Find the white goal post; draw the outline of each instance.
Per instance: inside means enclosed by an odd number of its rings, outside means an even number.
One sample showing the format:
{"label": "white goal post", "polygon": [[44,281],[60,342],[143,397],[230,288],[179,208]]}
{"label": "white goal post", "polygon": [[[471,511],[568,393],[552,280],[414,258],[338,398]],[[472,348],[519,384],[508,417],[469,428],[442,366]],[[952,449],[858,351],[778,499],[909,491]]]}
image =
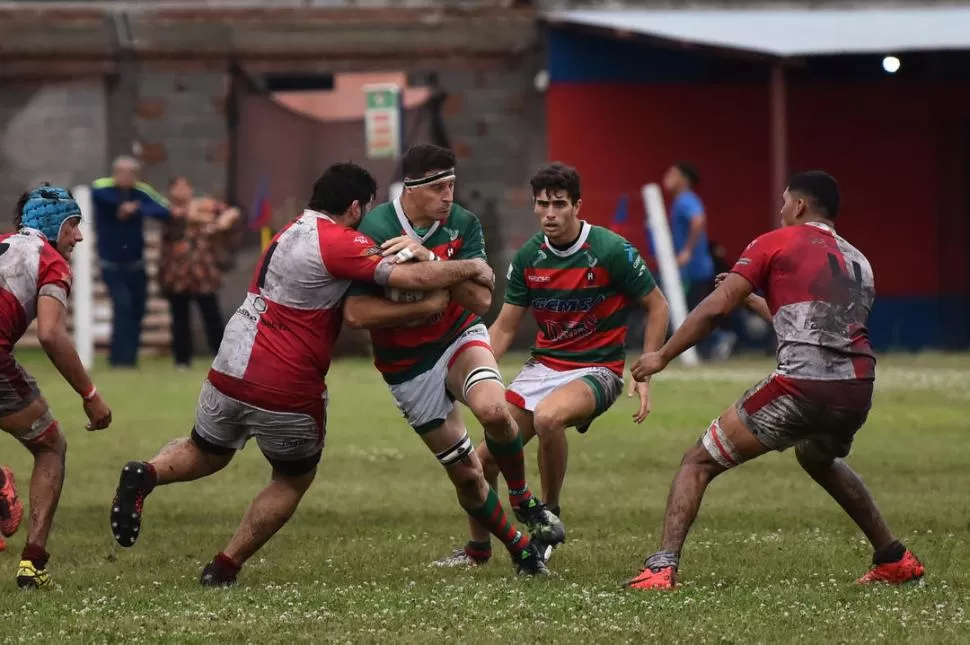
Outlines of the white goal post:
{"label": "white goal post", "polygon": [[[648,239],[652,238],[664,294],[669,304],[673,329],[679,329],[688,314],[685,295],[675,254],[668,220],[661,190],[659,184],[651,183],[642,187],[642,195],[647,215],[646,222]],[[696,349],[691,347],[681,355],[682,362],[688,366],[696,366],[699,362]]]}
{"label": "white goal post", "polygon": [[90,186],[80,185],[73,188],[73,194],[82,212],[80,227],[84,240],[74,248],[71,259],[73,278],[71,293],[72,297],[74,341],[81,361],[86,369],[91,370],[94,365],[95,346],[94,331],[94,256],[93,221],[94,213]]}

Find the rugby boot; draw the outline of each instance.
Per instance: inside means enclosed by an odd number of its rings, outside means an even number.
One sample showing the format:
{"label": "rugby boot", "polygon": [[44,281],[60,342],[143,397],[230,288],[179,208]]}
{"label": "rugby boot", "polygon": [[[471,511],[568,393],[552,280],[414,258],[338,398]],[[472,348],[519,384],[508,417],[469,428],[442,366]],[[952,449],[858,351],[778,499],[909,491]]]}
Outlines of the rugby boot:
{"label": "rugby boot", "polygon": [[879,583],[897,585],[920,580],[925,572],[924,566],[915,555],[908,548],[902,557],[896,562],[874,564],[867,573],[856,581],[859,585]]}
{"label": "rugby boot", "polygon": [[118,487],[112,503],[110,518],[112,533],[120,546],[125,547],[130,547],[134,545],[139,535],[145,497],[150,493],[153,487],[152,477],[148,466],[145,462],[133,461],[127,463],[122,470]]}
{"label": "rugby boot", "polygon": [[19,528],[23,515],[23,504],[16,493],[14,473],[5,466],[0,469],[0,534],[6,537],[12,536]]}
{"label": "rugby boot", "polygon": [[47,588],[52,586],[53,582],[47,566],[40,567],[36,566],[32,560],[25,559],[20,561],[17,574],[16,581],[19,588],[24,589],[28,589]]}
{"label": "rugby boot", "polygon": [[474,543],[470,541],[463,547],[455,550],[450,554],[438,560],[432,562],[431,566],[444,568],[481,566],[487,563],[491,556],[491,549],[489,543]]}
{"label": "rugby boot", "polygon": [[564,526],[559,517],[552,513],[538,498],[534,496],[514,509],[514,513],[517,519],[528,527],[531,538],[549,547],[554,547],[564,542],[566,535]]}
{"label": "rugby boot", "polygon": [[677,583],[677,568],[673,566],[658,567],[652,568],[645,566],[636,577],[626,582],[625,586],[630,589],[643,590],[653,589],[660,590],[671,590],[675,588]]}
{"label": "rugby boot", "polygon": [[546,566],[537,544],[531,543],[517,555],[513,557],[518,575],[542,576],[549,575],[549,571]]}

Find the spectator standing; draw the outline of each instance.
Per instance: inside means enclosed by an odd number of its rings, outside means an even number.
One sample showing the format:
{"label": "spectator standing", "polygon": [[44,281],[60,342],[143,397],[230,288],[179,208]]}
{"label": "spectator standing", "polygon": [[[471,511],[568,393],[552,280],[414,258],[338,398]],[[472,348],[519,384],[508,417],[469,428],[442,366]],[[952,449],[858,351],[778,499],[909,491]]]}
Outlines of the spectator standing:
{"label": "spectator standing", "polygon": [[174,207],[183,208],[187,213],[187,218],[170,220],[164,230],[162,254],[159,272],[160,287],[170,303],[172,351],[176,367],[187,368],[192,364],[193,348],[189,307],[194,299],[201,314],[210,351],[214,355],[218,352],[224,329],[224,322],[219,307],[217,295],[222,279],[222,263],[228,253],[232,229],[240,217],[240,211],[210,198],[193,199],[193,187],[186,177],[176,177],[169,183],[169,198]]}
{"label": "spectator standing", "polygon": [[[700,179],[697,169],[689,162],[678,162],[668,169],[663,178],[663,187],[672,197],[671,210],[671,223],[674,248],[682,282],[684,286],[686,303],[689,311],[693,309],[714,290],[716,274],[706,228],[706,214],[702,200],[695,191]],[[730,356],[736,338],[719,330],[697,347],[703,358]]]}
{"label": "spectator standing", "polygon": [[149,185],[138,180],[141,169],[140,162],[133,157],[120,156],[113,163],[111,176],[95,180],[92,186],[92,197],[95,213],[95,226],[100,272],[109,292],[113,308],[110,364],[114,367],[136,367],[142,326],[147,300],[147,278],[144,255],[144,216],[167,222],[173,214],[177,217],[185,216],[183,211],[170,212],[167,200]]}

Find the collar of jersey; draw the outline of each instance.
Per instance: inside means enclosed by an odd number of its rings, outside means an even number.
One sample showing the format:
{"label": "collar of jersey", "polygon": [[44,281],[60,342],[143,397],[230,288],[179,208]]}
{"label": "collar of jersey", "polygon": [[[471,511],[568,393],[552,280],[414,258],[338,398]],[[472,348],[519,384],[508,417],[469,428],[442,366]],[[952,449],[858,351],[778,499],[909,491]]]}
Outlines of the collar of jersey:
{"label": "collar of jersey", "polygon": [[559,257],[566,257],[570,256],[579,250],[584,245],[591,230],[590,224],[583,219],[580,234],[576,241],[567,249],[561,250],[553,246],[548,237],[544,236],[544,241],[546,246],[551,253]]}
{"label": "collar of jersey", "polygon": [[331,223],[335,223],[335,220],[330,216],[324,213],[310,209],[305,209],[303,213],[305,215],[313,215],[313,216],[325,219],[331,222]]}
{"label": "collar of jersey", "polygon": [[436,219],[428,230],[423,236],[418,234],[413,227],[410,221],[407,217],[404,211],[399,198],[397,198],[392,203],[399,222],[407,235],[423,243],[427,240],[437,231],[442,223]]}
{"label": "collar of jersey", "polygon": [[830,233],[835,235],[835,229],[829,225],[822,222],[815,221],[811,222],[807,222],[806,225],[815,227],[819,229]]}
{"label": "collar of jersey", "polygon": [[42,232],[40,230],[28,227],[22,227],[18,232],[22,234],[25,234],[40,238],[45,241],[49,241],[46,235]]}

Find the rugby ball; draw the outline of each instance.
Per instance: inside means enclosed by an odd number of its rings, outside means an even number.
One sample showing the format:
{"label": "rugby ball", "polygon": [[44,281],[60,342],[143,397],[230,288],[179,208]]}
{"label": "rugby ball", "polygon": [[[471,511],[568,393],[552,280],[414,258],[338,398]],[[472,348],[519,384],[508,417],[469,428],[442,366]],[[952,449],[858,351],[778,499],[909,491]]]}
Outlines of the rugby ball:
{"label": "rugby ball", "polygon": [[394,302],[400,302],[407,303],[419,301],[425,298],[427,294],[424,292],[408,291],[395,288],[386,288],[385,293],[387,298]]}

